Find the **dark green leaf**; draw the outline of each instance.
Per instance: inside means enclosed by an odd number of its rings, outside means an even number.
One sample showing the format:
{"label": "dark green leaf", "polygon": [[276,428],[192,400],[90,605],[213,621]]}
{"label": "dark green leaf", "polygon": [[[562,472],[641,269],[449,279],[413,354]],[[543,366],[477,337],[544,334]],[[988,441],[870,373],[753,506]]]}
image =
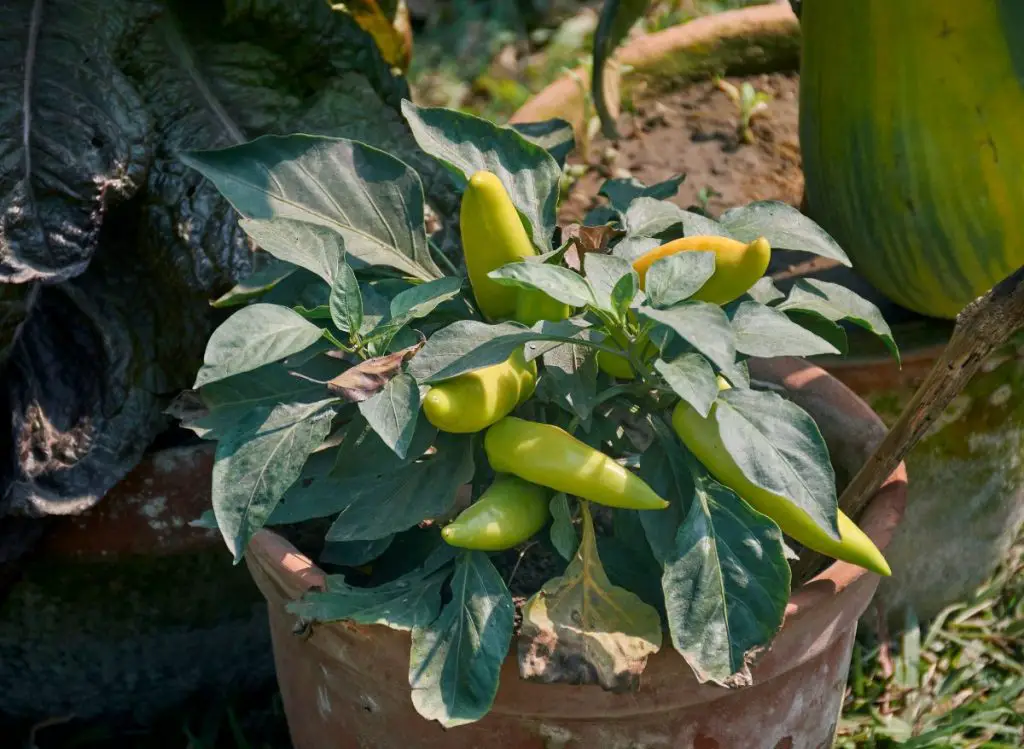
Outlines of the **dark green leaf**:
{"label": "dark green leaf", "polygon": [[332,321],[341,331],[352,332],[359,331],[363,320],[363,307],[359,284],[354,272],[347,262],[341,259],[335,271],[329,299],[329,308]]}
{"label": "dark green leaf", "polygon": [[366,625],[376,624],[406,631],[429,624],[438,614],[441,607],[441,588],[451,572],[447,568],[424,575],[422,568],[378,587],[357,587],[349,585],[343,575],[331,575],[326,578],[326,591],[308,591],[301,600],[287,605],[288,612],[311,622],[328,622],[344,620]]}
{"label": "dark green leaf", "polygon": [[737,308],[732,318],[732,324],[736,337],[736,349],[741,353],[756,357],[768,358],[783,356],[810,356],[822,354],[839,354],[838,350],[828,341],[807,330],[791,320],[782,312],[754,301],[743,301]]}
{"label": "dark green leaf", "polygon": [[787,299],[777,305],[776,309],[784,311],[796,310],[815,313],[834,322],[845,320],[868,330],[881,338],[894,356],[899,362],[899,352],[888,325],[876,306],[848,289],[840,285],[815,279],[798,279],[792,288]]}
{"label": "dark green leaf", "polygon": [[363,418],[357,417],[347,425],[343,438],[328,469],[333,478],[340,479],[371,475],[386,475],[398,470],[424,455],[437,436],[437,429],[425,419],[417,419],[413,436],[404,458],[399,458],[391,448],[387,446]]}
{"label": "dark green leaf", "polygon": [[613,513],[611,536],[601,535],[597,537],[598,552],[606,572],[613,585],[633,592],[642,600],[659,611],[659,616],[664,610],[664,595],[661,588],[661,565],[654,556],[647,539],[641,519],[642,511],[615,509]]}
{"label": "dark green leaf", "polygon": [[679,397],[690,405],[702,416],[707,416],[718,394],[718,387],[714,370],[701,355],[694,353],[687,353],[669,361],[658,359],[654,363],[655,368]]}
{"label": "dark green leaf", "polygon": [[606,91],[605,78],[609,61],[613,55],[616,48],[626,37],[632,27],[641,17],[649,5],[649,0],[605,0],[594,37],[591,94],[596,111],[601,120],[603,132],[607,138],[617,138],[617,130],[614,117],[609,110],[610,106],[618,107],[618,101],[611,104],[606,100]]}
{"label": "dark green leaf", "polygon": [[426,280],[442,276],[429,254],[424,228],[423,190],[418,176],[410,167],[388,154],[355,141],[306,135],[266,136],[226,149],[185,153],[181,159],[210,179],[243,217],[262,220],[291,219],[332,229],[344,237],[347,253],[371,265],[388,265]]}
{"label": "dark green leaf", "polygon": [[208,342],[203,365],[196,378],[194,388],[237,374],[249,371],[299,352],[311,345],[321,337],[321,330],[290,309],[275,305],[260,303],[238,310],[214,331]]}
{"label": "dark green leaf", "polygon": [[669,501],[669,507],[661,511],[640,513],[640,520],[655,558],[663,563],[671,559],[674,552],[676,532],[689,511],[693,500],[693,480],[682,455],[684,449],[675,435],[660,419],[653,417],[649,421],[655,433],[655,440],[641,456],[639,474],[657,494]]}
{"label": "dark green leaf", "polygon": [[719,306],[704,302],[688,301],[666,310],[660,310],[647,306],[640,307],[639,312],[650,319],[667,326],[721,369],[731,368],[735,362],[735,337],[727,316]]}
{"label": "dark green leaf", "polygon": [[393,378],[375,395],[367,400],[358,403],[359,411],[385,444],[392,449],[399,458],[405,458],[415,431],[420,404],[420,396],[419,389],[415,381],[409,374],[403,373]]}
{"label": "dark green leaf", "polygon": [[371,562],[387,550],[394,539],[394,534],[382,538],[366,541],[338,542],[326,543],[319,558],[321,564],[329,564],[350,567],[357,567]]}
{"label": "dark green leaf", "polygon": [[617,223],[620,217],[618,212],[609,206],[605,205],[600,205],[586,212],[583,222],[583,226],[588,227],[599,227]]}
{"label": "dark green leaf", "polygon": [[678,192],[679,187],[685,179],[685,175],[679,174],[648,187],[635,178],[613,179],[606,180],[599,189],[599,194],[607,197],[612,208],[621,213],[625,213],[634,200],[642,197],[653,198],[657,200],[668,200]]}
{"label": "dark green leaf", "polygon": [[773,521],[757,512],[727,488],[704,476],[698,477],[691,509],[675,538],[674,553],[665,563],[662,586],[665,593],[667,618],[674,647],[685,658],[700,682],[712,681],[720,685],[737,686],[751,684],[750,664],[758,652],[769,644],[782,623],[790,593],[790,569],[783,552],[782,534]]}
{"label": "dark green leaf", "polygon": [[636,272],[628,261],[620,257],[592,252],[584,255],[583,264],[587,280],[592,290],[597,307],[605,311],[622,316],[639,289],[639,280]]}
{"label": "dark green leaf", "polygon": [[661,622],[657,611],[632,592],[612,585],[599,559],[593,523],[587,505],[583,502],[581,509],[583,524],[582,539],[575,556],[563,575],[549,581],[524,605],[519,654],[520,675],[525,679],[546,683],[597,684],[610,691],[627,691],[636,687],[648,656],[658,651],[662,641]]}
{"label": "dark green leaf", "polygon": [[298,477],[309,454],[323,442],[330,430],[333,412],[329,407],[333,399],[309,404],[282,404],[270,409],[254,410],[218,443],[212,475],[212,502],[220,530],[236,561],[240,560],[252,535],[263,526],[284,493]]}
{"label": "dark green leaf", "polygon": [[550,530],[551,543],[559,554],[567,561],[572,559],[576,553],[579,541],[572,519],[572,513],[568,498],[565,494],[559,493],[552,498],[549,505],[553,520]]}
{"label": "dark green leaf", "polygon": [[501,285],[529,289],[536,289],[559,301],[574,307],[580,307],[594,303],[593,293],[587,281],[569,268],[542,263],[512,262],[490,272],[487,276]]}
{"label": "dark green leaf", "polygon": [[774,494],[785,499],[804,512],[829,535],[838,540],[837,501],[834,471],[830,462],[828,450],[815,422],[802,408],[773,392],[744,389],[730,389],[719,394],[715,415],[724,447],[748,480]]}
{"label": "dark green leaf", "polygon": [[458,557],[450,584],[451,598],[443,607],[437,619],[428,625],[413,627],[409,674],[413,705],[420,715],[450,728],[479,720],[489,711],[497,691],[501,665],[508,653],[513,627],[514,607],[511,595],[487,556],[479,552],[467,552]]}
{"label": "dark green leaf", "polygon": [[242,305],[261,296],[275,287],[283,280],[295,272],[295,267],[289,263],[284,262],[266,253],[257,253],[254,257],[266,258],[259,268],[211,303],[214,308],[225,308]]}
{"label": "dark green leaf", "polygon": [[652,305],[661,308],[671,307],[687,299],[697,292],[711,278],[715,270],[715,252],[687,251],[676,253],[660,259],[653,263],[647,273],[645,281],[645,290]]}
{"label": "dark green leaf", "polygon": [[844,356],[848,350],[848,340],[846,331],[843,327],[824,316],[816,312],[794,309],[784,312],[792,321],[831,343]]}
{"label": "dark green leaf", "polygon": [[267,220],[243,219],[238,222],[242,229],[265,251],[280,260],[305,269],[317,275],[328,285],[332,284],[335,270],[345,257],[344,241],[341,235],[332,228],[303,221],[281,218]]}
{"label": "dark green leaf", "polygon": [[515,130],[532,143],[545,149],[558,162],[559,166],[564,166],[565,162],[575,145],[574,131],[571,124],[561,119],[555,118],[546,121],[527,123],[514,123],[509,126]]}
{"label": "dark green leaf", "polygon": [[760,279],[746,292],[751,298],[760,303],[767,305],[784,298],[785,294],[776,287],[772,278],[768,276],[765,276]]}
{"label": "dark green leaf", "polygon": [[597,364],[593,349],[568,343],[543,354],[544,370],[538,386],[539,396],[545,400],[556,404],[580,420],[581,425],[585,431],[589,431],[597,384]]}
{"label": "dark green leaf", "polygon": [[763,235],[773,248],[806,252],[836,260],[846,266],[852,265],[845,252],[826,231],[795,208],[780,201],[760,201],[726,211],[720,218],[721,225],[735,238],[741,241],[750,242]]}
{"label": "dark green leaf", "polygon": [[532,143],[513,129],[499,126],[476,116],[447,109],[418,107],[407,100],[402,102],[402,110],[420,147],[445,165],[463,185],[477,171],[487,170],[498,176],[525,222],[535,246],[542,251],[550,250],[555,224],[555,212],[561,175],[561,167],[545,149]]}
{"label": "dark green leaf", "polygon": [[532,341],[569,341],[582,335],[587,330],[572,320],[554,322],[544,321],[536,324],[532,329],[511,323],[502,323],[493,325],[471,320],[458,321],[435,333],[409,364],[408,371],[418,382],[426,384],[447,379],[466,372],[503,362],[519,347]]}

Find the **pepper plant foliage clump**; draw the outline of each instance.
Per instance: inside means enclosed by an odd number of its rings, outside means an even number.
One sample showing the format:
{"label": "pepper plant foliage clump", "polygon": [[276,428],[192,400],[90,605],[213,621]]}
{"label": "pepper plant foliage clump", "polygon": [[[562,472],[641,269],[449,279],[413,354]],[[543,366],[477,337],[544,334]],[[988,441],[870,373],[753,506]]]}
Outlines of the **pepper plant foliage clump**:
{"label": "pepper plant foliage clump", "polygon": [[[419,108],[405,101],[402,111],[421,149],[448,170],[462,194],[463,251],[498,257],[486,278],[471,269],[472,282],[433,245],[425,229],[423,189],[417,171],[395,157],[357,141],[304,135],[266,136],[232,148],[184,154],[185,161],[210,179],[241,215],[241,228],[277,260],[276,271],[235,296],[241,306],[212,334],[185,425],[217,443],[212,514],[237,562],[262,526],[323,522],[327,537],[318,558],[341,572],[290,608],[305,620],[379,624],[411,632],[409,679],[413,703],[422,715],[450,727],[478,720],[490,710],[514,632],[514,602],[501,566],[509,546],[564,559],[564,568],[523,604],[517,651],[523,679],[599,684],[610,690],[635,689],[648,656],[663,647],[663,631],[700,680],[731,686],[749,683],[752,658],[772,640],[782,621],[791,583],[783,532],[842,547],[834,475],[823,439],[810,416],[781,395],[752,383],[746,361],[752,357],[838,353],[845,346],[844,319],[874,330],[891,345],[889,330],[874,307],[839,286],[807,280],[783,295],[767,278],[749,280],[727,303],[700,300],[747,247],[801,250],[848,262],[842,250],[817,226],[783,203],[758,203],[728,211],[717,221],[666,202],[681,180],[648,187],[631,180],[610,180],[602,190],[610,202],[573,231],[555,227],[558,186],[572,130],[559,120],[509,129],[451,110]],[[716,432],[737,476],[736,490],[685,447],[672,414],[687,409]],[[632,263],[666,242],[700,236],[698,247]],[[511,264],[500,263],[500,252],[519,253]]]}

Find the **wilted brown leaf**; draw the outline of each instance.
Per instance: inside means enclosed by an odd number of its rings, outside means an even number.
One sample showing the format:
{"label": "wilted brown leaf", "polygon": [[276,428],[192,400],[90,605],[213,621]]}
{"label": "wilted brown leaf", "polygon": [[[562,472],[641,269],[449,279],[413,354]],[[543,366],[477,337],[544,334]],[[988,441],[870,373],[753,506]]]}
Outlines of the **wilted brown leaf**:
{"label": "wilted brown leaf", "polygon": [[386,62],[405,71],[408,67],[411,60],[412,48],[412,34],[408,11],[404,3],[392,3],[393,10],[386,7],[388,3],[375,0],[347,0],[342,3],[335,3],[332,7],[336,10],[348,13],[358,24],[374,38]]}
{"label": "wilted brown leaf", "polygon": [[635,689],[649,655],[659,650],[662,642],[662,628],[658,612],[630,591],[611,585],[598,557],[593,522],[584,501],[581,505],[583,524],[583,536],[575,557],[562,577],[552,579],[528,601],[523,610],[523,621],[518,648],[520,675],[525,679],[547,683],[598,684],[608,691],[620,692]]}
{"label": "wilted brown leaf", "polygon": [[580,259],[588,252],[605,252],[612,238],[625,232],[609,224],[598,226],[585,226],[578,224],[571,224],[563,229],[562,237],[563,241],[571,241]]}
{"label": "wilted brown leaf", "polygon": [[400,373],[402,364],[409,359],[423,346],[425,341],[421,340],[419,343],[388,355],[368,359],[352,367],[326,383],[329,391],[344,398],[349,401],[357,403],[367,400],[378,392],[392,379]]}

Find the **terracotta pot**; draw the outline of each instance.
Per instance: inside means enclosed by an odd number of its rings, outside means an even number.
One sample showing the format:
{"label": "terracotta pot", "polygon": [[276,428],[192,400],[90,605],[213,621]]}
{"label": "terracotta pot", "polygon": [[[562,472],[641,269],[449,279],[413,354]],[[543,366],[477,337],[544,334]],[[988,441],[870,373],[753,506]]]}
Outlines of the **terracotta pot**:
{"label": "terracotta pot", "polygon": [[[782,630],[754,668],[754,686],[733,690],[698,684],[681,657],[669,645],[650,659],[638,693],[618,696],[590,686],[541,685],[520,680],[514,653],[503,664],[500,688],[492,711],[482,721],[447,731],[415,714],[408,687],[409,634],[378,627],[336,623],[315,626],[305,635],[297,635],[285,605],[324,581],[324,572],[280,536],[265,530],[254,539],[245,560],[268,602],[277,673],[295,749],[468,748],[698,747],[702,749],[817,749],[831,746],[841,705],[857,621],[877,587],[878,577],[848,563],[835,563],[793,593]],[[825,371],[796,359],[757,362],[755,376],[786,385],[793,399],[813,413],[829,443],[836,467],[846,476],[857,469],[886,430],[867,405]],[[900,465],[877,494],[861,521],[866,532],[884,549],[901,518],[906,488],[905,472]]]}
{"label": "terracotta pot", "polygon": [[[631,69],[622,79],[620,88],[623,93],[639,87],[654,90],[724,73],[743,74],[781,70],[795,70],[798,66],[800,46],[800,29],[798,20],[786,0],[775,3],[715,14],[632,39],[616,51],[615,60]],[[514,123],[541,121],[556,117],[569,121],[578,134],[584,130],[584,96],[576,80],[589,80],[589,72],[582,67],[557,79],[528,100],[509,120]]]}
{"label": "terracotta pot", "polygon": [[152,452],[90,512],[55,520],[40,548],[24,564],[20,578],[0,601],[0,718],[31,720],[59,717],[147,722],[199,692],[235,692],[268,684],[273,676],[273,663],[266,650],[270,643],[263,602],[245,571],[232,565],[219,534],[187,525],[210,506],[212,444]]}

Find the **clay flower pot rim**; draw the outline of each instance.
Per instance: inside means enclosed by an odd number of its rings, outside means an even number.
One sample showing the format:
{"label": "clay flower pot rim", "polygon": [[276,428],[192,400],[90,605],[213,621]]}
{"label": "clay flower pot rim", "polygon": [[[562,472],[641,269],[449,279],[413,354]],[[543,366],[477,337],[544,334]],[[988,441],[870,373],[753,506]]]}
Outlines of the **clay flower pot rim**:
{"label": "clay flower pot rim", "polygon": [[[283,537],[266,528],[254,535],[248,550],[247,561],[252,571],[275,588],[284,600],[297,600],[309,589],[324,589],[327,574]],[[808,391],[852,419],[883,427],[879,417],[852,391],[823,369],[800,359],[780,358],[755,362],[756,374],[767,373],[770,379],[785,379],[789,386]],[[783,625],[775,639],[804,618],[810,618],[815,608],[831,602],[848,588],[874,574],[847,562],[836,561],[816,576],[792,591]],[[883,552],[902,517],[906,496],[907,473],[902,463],[886,480],[858,523]],[[339,624],[368,632],[388,629],[381,625]],[[782,672],[781,668],[771,668],[757,680],[762,682]],[[718,689],[724,695],[732,691],[712,685],[701,685],[701,689]],[[659,712],[671,706],[652,706],[652,712]],[[630,705],[630,712],[636,714],[638,705]],[[805,657],[811,658],[816,653],[808,652]]]}

